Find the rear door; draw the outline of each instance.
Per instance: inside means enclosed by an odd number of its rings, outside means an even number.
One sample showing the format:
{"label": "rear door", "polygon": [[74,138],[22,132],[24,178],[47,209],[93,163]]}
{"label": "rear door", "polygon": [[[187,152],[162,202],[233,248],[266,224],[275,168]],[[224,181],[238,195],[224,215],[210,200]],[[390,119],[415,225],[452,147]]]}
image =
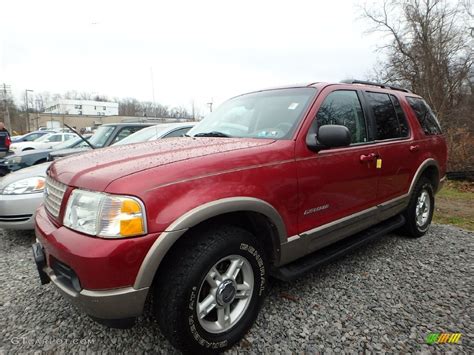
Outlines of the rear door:
{"label": "rear door", "polygon": [[371,118],[375,141],[375,145],[377,152],[377,171],[379,175],[377,190],[377,199],[379,203],[384,203],[405,194],[409,188],[410,178],[413,174],[413,166],[416,165],[418,151],[413,143],[413,138],[404,112],[397,97],[391,93],[371,91],[365,91],[364,96],[368,107]]}

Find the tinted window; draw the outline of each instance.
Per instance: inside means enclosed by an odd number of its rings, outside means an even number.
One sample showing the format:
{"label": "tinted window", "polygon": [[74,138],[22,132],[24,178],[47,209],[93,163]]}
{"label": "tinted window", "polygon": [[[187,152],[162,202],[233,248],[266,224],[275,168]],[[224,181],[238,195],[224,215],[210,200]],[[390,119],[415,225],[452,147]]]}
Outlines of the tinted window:
{"label": "tinted window", "polygon": [[324,125],[342,125],[347,127],[351,134],[351,143],[358,143],[367,142],[367,137],[366,124],[361,105],[358,97],[356,91],[348,91],[343,90],[330,93],[323,102],[317,114],[316,120],[318,128]]}
{"label": "tinted window", "polygon": [[190,128],[189,127],[187,128],[182,128],[169,133],[162,137],[163,138],[181,137],[188,132]]}
{"label": "tinted window", "polygon": [[439,123],[436,117],[428,105],[423,99],[411,97],[406,97],[409,104],[414,111],[417,118],[423,130],[426,135],[437,135],[442,133]]}
{"label": "tinted window", "polygon": [[408,137],[409,135],[409,128],[407,120],[404,112],[397,97],[393,95],[390,95],[391,100],[396,112],[400,128],[400,132],[402,137]]}
{"label": "tinted window", "polygon": [[367,99],[369,104],[372,109],[375,118],[376,130],[376,140],[380,140],[398,138],[403,136],[396,112],[388,94],[370,92],[366,92]]}

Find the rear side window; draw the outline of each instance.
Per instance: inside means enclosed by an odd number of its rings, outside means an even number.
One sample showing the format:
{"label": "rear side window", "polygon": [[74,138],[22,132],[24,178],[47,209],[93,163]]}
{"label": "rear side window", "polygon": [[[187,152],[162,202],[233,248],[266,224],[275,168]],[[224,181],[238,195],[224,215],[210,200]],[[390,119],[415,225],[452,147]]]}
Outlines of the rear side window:
{"label": "rear side window", "polygon": [[423,130],[426,135],[437,135],[442,134],[442,130],[436,117],[429,106],[423,99],[412,97],[407,97],[407,101],[413,110]]}
{"label": "rear side window", "polygon": [[48,139],[49,142],[61,142],[62,140],[62,135],[54,135],[49,138]]}
{"label": "rear side window", "polygon": [[[395,96],[382,93],[366,92],[366,97],[370,107],[371,107],[374,115],[376,128],[375,139],[378,140],[384,140],[404,137],[408,137],[408,129],[405,117],[398,101]],[[393,103],[392,102],[393,97],[397,101]],[[398,115],[396,108],[398,103]]]}
{"label": "rear side window", "polygon": [[316,120],[318,128],[324,125],[342,125],[347,127],[351,135],[351,143],[362,143],[368,141],[367,137],[366,124],[362,108],[357,94],[355,91],[343,90],[331,92],[324,100],[317,114]]}
{"label": "rear side window", "polygon": [[391,100],[396,112],[400,127],[400,132],[402,137],[408,137],[409,135],[409,128],[407,120],[404,112],[397,97],[393,95],[390,95]]}

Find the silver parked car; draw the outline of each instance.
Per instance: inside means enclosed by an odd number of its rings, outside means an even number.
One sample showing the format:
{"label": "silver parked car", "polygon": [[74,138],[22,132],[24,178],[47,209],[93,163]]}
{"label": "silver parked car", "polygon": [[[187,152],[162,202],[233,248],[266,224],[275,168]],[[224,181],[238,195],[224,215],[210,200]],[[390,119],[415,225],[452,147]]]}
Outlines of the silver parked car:
{"label": "silver parked car", "polygon": [[34,214],[36,210],[43,201],[43,194],[45,183],[46,171],[50,164],[48,162],[23,169],[7,175],[0,179],[0,228],[9,229],[34,229]]}
{"label": "silver parked car", "polygon": [[[42,164],[36,165],[13,172],[0,179],[0,228],[24,230],[34,229],[34,216],[36,209],[42,204],[47,169],[52,162],[48,162]],[[164,138],[170,138],[182,136],[196,124],[195,122],[186,122],[184,123],[170,123],[147,127],[126,137],[113,145],[132,144]]]}

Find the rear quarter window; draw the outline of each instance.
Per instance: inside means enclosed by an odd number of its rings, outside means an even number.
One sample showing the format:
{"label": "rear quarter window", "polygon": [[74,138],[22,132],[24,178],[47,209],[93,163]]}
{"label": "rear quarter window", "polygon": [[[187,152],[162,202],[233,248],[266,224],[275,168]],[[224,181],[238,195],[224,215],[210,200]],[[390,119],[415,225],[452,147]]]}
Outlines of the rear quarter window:
{"label": "rear quarter window", "polygon": [[417,119],[426,135],[436,135],[443,134],[437,118],[428,105],[424,100],[420,98],[410,97],[406,97],[407,101],[413,110],[415,114]]}

